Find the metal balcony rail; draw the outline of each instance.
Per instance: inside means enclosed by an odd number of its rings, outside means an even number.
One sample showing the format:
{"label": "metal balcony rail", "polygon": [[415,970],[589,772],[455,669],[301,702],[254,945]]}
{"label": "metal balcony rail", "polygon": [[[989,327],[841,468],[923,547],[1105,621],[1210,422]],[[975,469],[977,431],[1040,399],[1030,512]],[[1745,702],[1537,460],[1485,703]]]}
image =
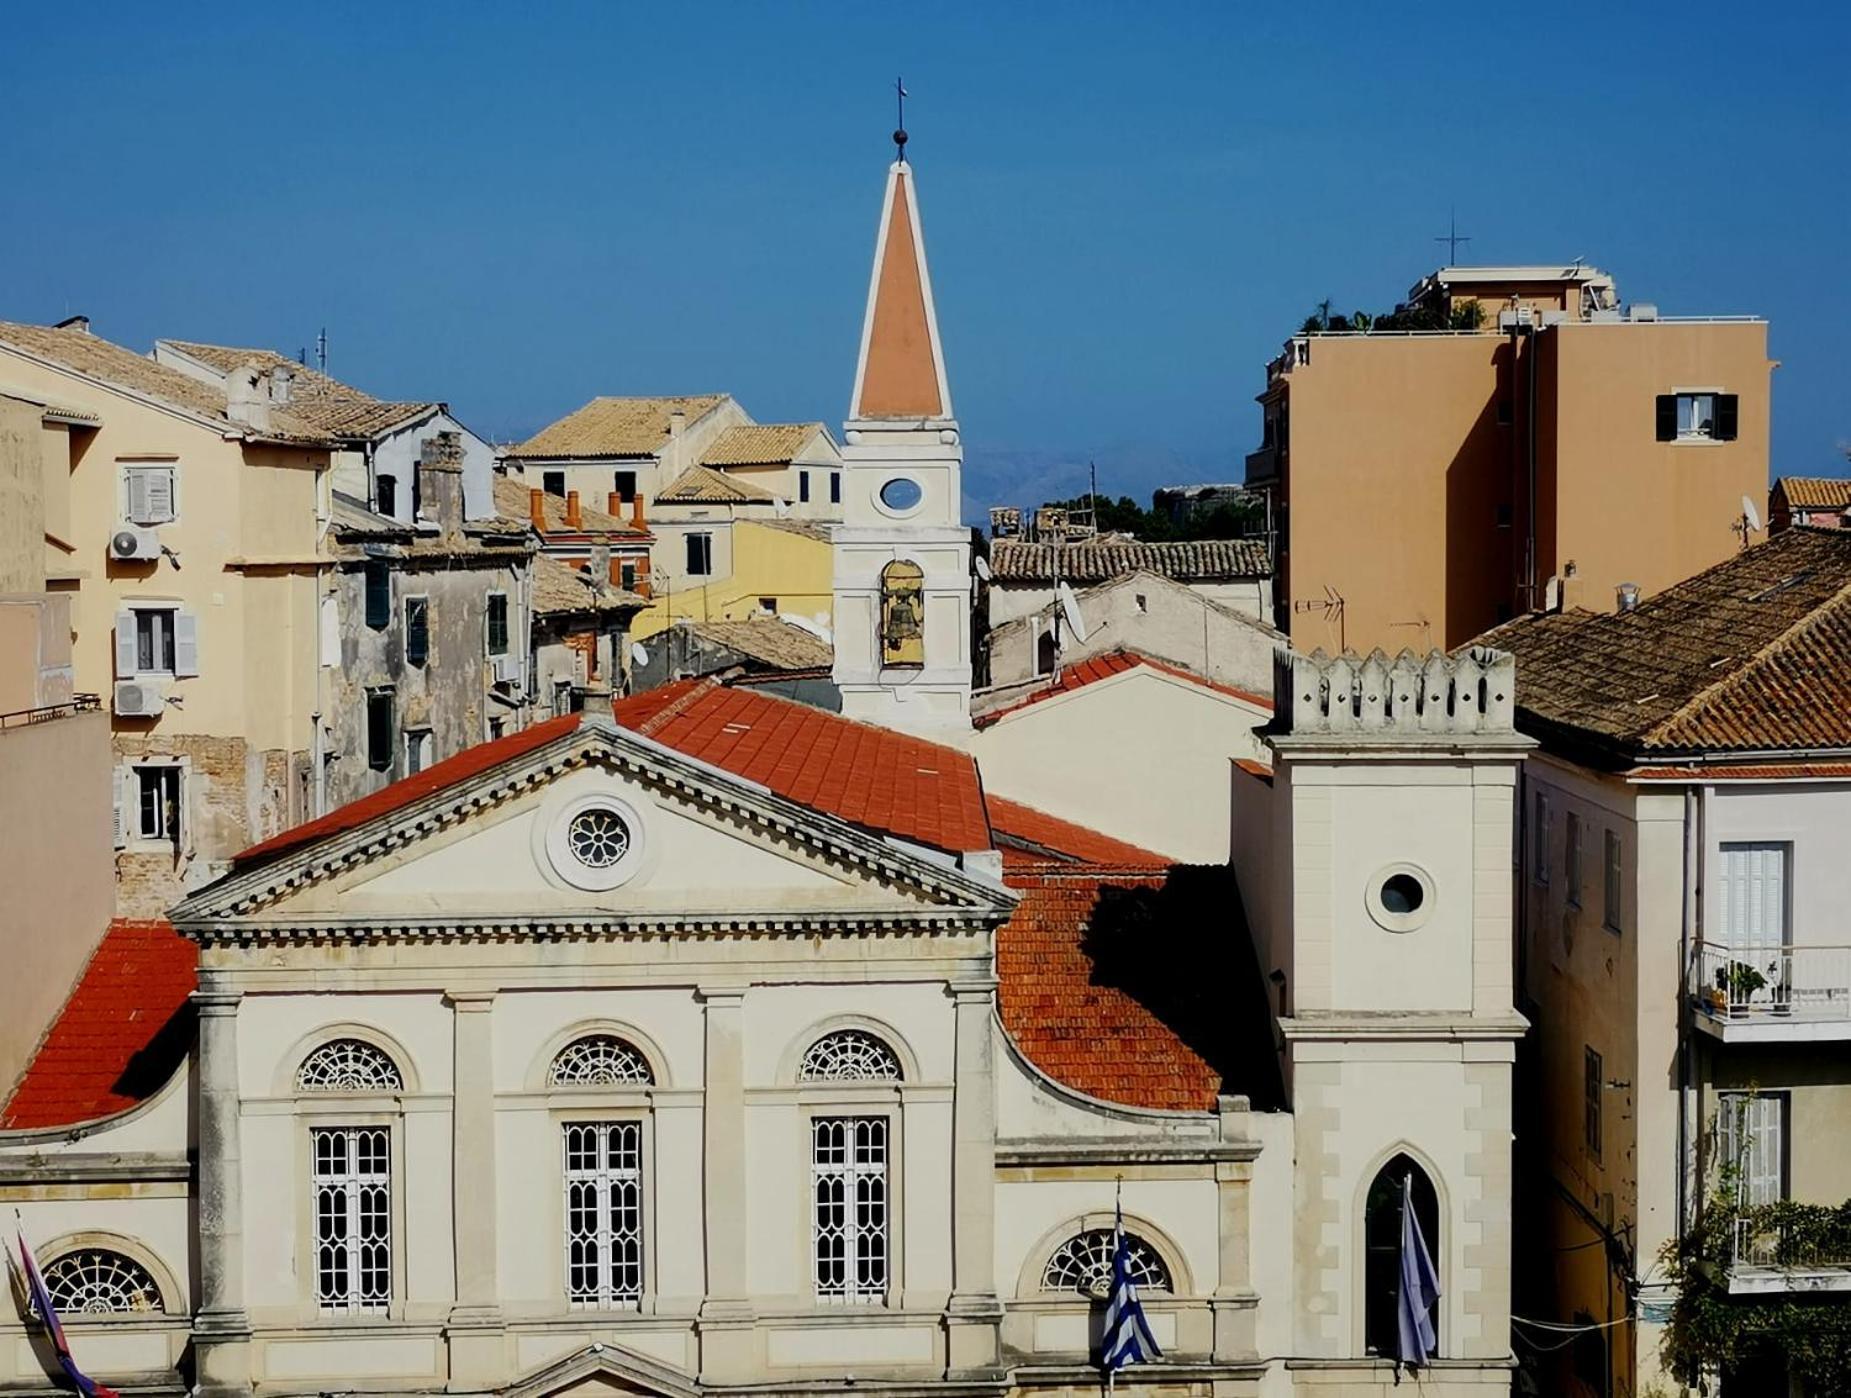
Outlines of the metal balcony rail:
{"label": "metal balcony rail", "polygon": [[1851,1021],[1851,945],[1791,945],[1767,947],[1740,947],[1700,940],[1693,951],[1689,992],[1696,1008],[1717,1018],[1737,1020]]}
{"label": "metal balcony rail", "polygon": [[1851,1242],[1835,1231],[1822,1239],[1805,1237],[1800,1230],[1761,1216],[1756,1210],[1733,1219],[1732,1266],[1737,1267],[1806,1270],[1851,1267]]}
{"label": "metal balcony rail", "polygon": [[0,713],[0,730],[18,728],[53,721],[80,713],[100,711],[100,696],[89,693],[77,693],[69,702]]}

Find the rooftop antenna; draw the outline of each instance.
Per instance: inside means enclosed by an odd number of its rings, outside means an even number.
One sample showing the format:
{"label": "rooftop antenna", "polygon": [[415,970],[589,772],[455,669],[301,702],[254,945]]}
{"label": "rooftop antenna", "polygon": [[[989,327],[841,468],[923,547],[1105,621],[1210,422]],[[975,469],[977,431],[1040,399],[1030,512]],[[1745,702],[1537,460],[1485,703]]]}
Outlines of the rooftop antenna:
{"label": "rooftop antenna", "polygon": [[905,163],[905,146],[908,140],[908,135],[904,127],[904,102],[909,94],[903,84],[903,79],[897,76],[895,81],[897,121],[893,137],[897,150],[897,162]]}
{"label": "rooftop antenna", "polygon": [[1434,241],[1447,243],[1449,247],[1448,266],[1457,265],[1457,252],[1460,244],[1472,241],[1470,236],[1456,234],[1456,206],[1449,215],[1449,234],[1434,236]]}
{"label": "rooftop antenna", "polygon": [[318,371],[325,374],[327,363],[327,332],[325,326],[319,330],[317,341],[317,349]]}
{"label": "rooftop antenna", "polygon": [[1732,527],[1732,531],[1738,533],[1741,539],[1741,546],[1745,549],[1750,546],[1750,534],[1762,530],[1763,523],[1753,500],[1747,494],[1741,497],[1742,510],[1739,519]]}

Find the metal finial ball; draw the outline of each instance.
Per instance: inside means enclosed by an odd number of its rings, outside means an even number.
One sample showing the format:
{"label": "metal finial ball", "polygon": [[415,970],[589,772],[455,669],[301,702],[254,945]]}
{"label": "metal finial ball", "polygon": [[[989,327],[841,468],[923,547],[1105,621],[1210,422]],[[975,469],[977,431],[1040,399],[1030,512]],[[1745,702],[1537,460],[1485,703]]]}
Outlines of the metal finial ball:
{"label": "metal finial ball", "polygon": [[897,146],[903,148],[908,140],[908,134],[903,128],[894,130],[892,139]]}

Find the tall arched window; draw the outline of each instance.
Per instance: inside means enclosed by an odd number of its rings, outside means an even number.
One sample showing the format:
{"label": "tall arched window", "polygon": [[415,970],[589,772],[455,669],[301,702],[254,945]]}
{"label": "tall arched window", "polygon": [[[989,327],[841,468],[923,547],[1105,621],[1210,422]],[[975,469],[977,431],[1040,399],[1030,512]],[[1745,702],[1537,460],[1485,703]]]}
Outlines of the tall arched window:
{"label": "tall arched window", "polygon": [[[812,1119],[813,1282],[819,1302],[843,1304],[878,1304],[886,1298],[889,1275],[889,1164],[894,1120],[887,1114],[819,1115]],[[874,1034],[850,1029],[825,1034],[809,1046],[798,1067],[799,1081],[850,1090],[861,1084],[898,1082],[903,1076],[899,1059],[892,1049]]]}
{"label": "tall arched window", "polygon": [[157,1313],[165,1310],[158,1285],[145,1267],[123,1254],[105,1248],[83,1248],[55,1258],[44,1269],[44,1283],[56,1310],[61,1316],[109,1314]]}
{"label": "tall arched window", "polygon": [[880,638],[882,666],[890,668],[923,668],[925,658],[924,629],[923,571],[918,564],[905,560],[896,560],[884,566],[881,575]]}
{"label": "tall arched window", "polygon": [[[1115,1239],[1111,1228],[1088,1229],[1070,1238],[1054,1251],[1044,1268],[1040,1290],[1053,1293],[1074,1293],[1094,1299],[1104,1299],[1111,1285]],[[1168,1269],[1155,1249],[1134,1234],[1127,1232],[1126,1240],[1130,1279],[1141,1291],[1167,1292],[1173,1289]]]}
{"label": "tall arched window", "polygon": [[[314,1239],[315,1297],[323,1313],[378,1313],[387,1310],[392,1298],[393,1204],[392,1128],[380,1124],[341,1125],[312,1125],[309,1140]],[[296,1088],[303,1093],[349,1094],[396,1093],[404,1090],[403,1074],[390,1055],[370,1042],[345,1036],[323,1044],[305,1057],[296,1074]]]}
{"label": "tall arched window", "polygon": [[392,1058],[376,1046],[356,1038],[339,1038],[322,1045],[304,1059],[297,1073],[298,1090],[314,1092],[375,1092],[398,1091],[403,1088],[403,1078]]}
{"label": "tall arched window", "polygon": [[[1365,1346],[1371,1354],[1392,1357],[1398,1353],[1398,1313],[1401,1284],[1401,1252],[1403,1233],[1404,1180],[1412,1183],[1411,1198],[1420,1236],[1437,1271],[1441,1254],[1438,1199],[1434,1186],[1423,1169],[1404,1152],[1387,1161],[1370,1185],[1365,1204]],[[1440,1334],[1437,1303],[1431,1313],[1436,1335]]]}
{"label": "tall arched window", "polygon": [[[635,1114],[604,1119],[568,1121],[562,1125],[565,1283],[569,1304],[576,1309],[636,1309],[643,1294],[643,1118]],[[654,1074],[645,1055],[630,1042],[613,1034],[597,1033],[575,1039],[556,1055],[548,1074],[549,1087],[572,1089],[643,1087],[654,1085]]]}

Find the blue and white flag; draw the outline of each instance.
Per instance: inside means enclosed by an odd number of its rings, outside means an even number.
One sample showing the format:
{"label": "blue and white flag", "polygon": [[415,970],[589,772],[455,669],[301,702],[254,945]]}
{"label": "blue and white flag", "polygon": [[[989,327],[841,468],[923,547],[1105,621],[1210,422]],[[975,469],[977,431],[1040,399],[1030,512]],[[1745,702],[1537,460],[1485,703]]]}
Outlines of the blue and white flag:
{"label": "blue and white flag", "polygon": [[1431,1312],[1441,1293],[1436,1272],[1414,1209],[1411,1173],[1403,1181],[1402,1232],[1399,1261],[1398,1340],[1398,1357],[1401,1362],[1416,1368],[1427,1364],[1437,1354],[1437,1339]]}
{"label": "blue and white flag", "polygon": [[1130,1274],[1130,1252],[1123,1226],[1122,1204],[1116,1207],[1111,1287],[1104,1318],[1102,1342],[1102,1366],[1111,1377],[1125,1366],[1161,1358],[1161,1352],[1151,1334]]}

